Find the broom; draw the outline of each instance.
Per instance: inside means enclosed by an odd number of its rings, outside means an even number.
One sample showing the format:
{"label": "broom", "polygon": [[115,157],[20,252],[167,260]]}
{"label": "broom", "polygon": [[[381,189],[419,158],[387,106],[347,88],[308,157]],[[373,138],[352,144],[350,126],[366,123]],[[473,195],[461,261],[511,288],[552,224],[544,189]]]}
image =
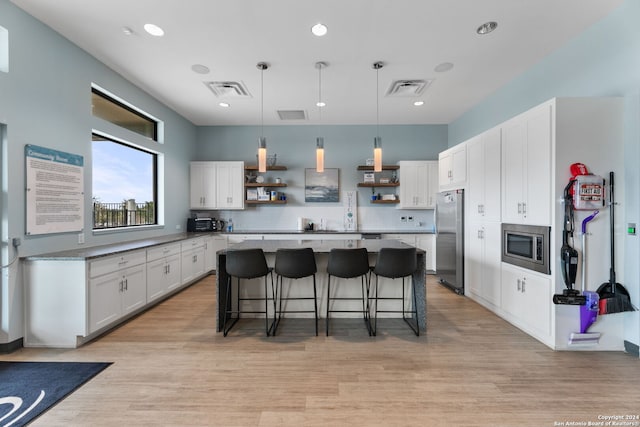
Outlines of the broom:
{"label": "broom", "polygon": [[631,303],[629,293],[624,286],[616,282],[615,265],[614,215],[614,173],[612,170],[609,175],[609,187],[610,217],[610,253],[611,263],[610,268],[609,281],[604,283],[598,288],[597,292],[599,296],[599,315],[633,311],[637,310]]}

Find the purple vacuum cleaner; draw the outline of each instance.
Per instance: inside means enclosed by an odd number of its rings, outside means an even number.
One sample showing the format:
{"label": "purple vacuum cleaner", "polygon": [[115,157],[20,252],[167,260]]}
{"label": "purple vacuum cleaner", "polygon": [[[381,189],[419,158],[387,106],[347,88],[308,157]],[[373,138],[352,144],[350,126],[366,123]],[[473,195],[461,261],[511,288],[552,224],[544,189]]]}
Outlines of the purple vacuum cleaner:
{"label": "purple vacuum cleaner", "polygon": [[587,332],[590,326],[597,320],[599,309],[599,293],[586,290],[586,273],[587,251],[587,232],[586,228],[588,223],[595,218],[600,211],[596,210],[582,221],[582,253],[581,284],[581,293],[586,299],[586,304],[579,306],[580,318],[580,333],[571,333],[569,340],[569,345],[594,345],[598,343],[601,334],[598,332]]}

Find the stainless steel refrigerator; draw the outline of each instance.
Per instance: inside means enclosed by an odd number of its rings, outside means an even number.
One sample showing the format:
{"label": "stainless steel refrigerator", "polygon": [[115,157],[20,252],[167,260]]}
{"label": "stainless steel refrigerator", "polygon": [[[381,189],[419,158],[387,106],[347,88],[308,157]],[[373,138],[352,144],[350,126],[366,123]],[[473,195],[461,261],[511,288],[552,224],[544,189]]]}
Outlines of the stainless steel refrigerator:
{"label": "stainless steel refrigerator", "polygon": [[464,294],[464,190],[459,189],[437,193],[436,202],[436,274],[439,278],[439,282],[459,294]]}

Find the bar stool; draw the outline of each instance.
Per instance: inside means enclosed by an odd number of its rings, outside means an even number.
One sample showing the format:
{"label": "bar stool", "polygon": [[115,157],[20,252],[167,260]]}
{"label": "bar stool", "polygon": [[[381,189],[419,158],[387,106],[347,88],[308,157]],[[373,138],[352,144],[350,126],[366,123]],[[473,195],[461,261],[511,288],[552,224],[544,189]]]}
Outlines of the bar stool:
{"label": "bar stool", "polygon": [[[266,259],[263,250],[259,249],[246,249],[228,250],[226,254],[226,269],[228,276],[225,303],[225,314],[223,324],[223,333],[225,337],[231,329],[238,321],[241,313],[248,313],[257,314],[264,313],[265,317],[265,326],[266,336],[270,335],[273,324],[269,325],[268,304],[270,298],[273,302],[274,318],[275,316],[275,300],[272,268],[267,266]],[[264,277],[264,296],[258,297],[242,297],[241,288],[241,279],[254,279],[254,278]],[[264,301],[264,311],[241,310],[241,301]],[[236,303],[237,309],[233,310],[230,300],[232,288],[232,277],[237,277],[237,292]],[[271,286],[272,296],[269,298],[267,286],[267,276],[271,276]],[[237,314],[232,323],[227,327],[227,321],[233,314]]]}
{"label": "bar stool", "polygon": [[[379,251],[373,272],[376,276],[375,286],[373,292],[373,300],[375,305],[373,318],[372,333],[375,337],[377,330],[377,318],[379,312],[394,313],[402,313],[403,320],[407,323],[417,336],[419,336],[419,325],[417,317],[417,301],[415,287],[412,282],[413,306],[413,310],[409,311],[405,311],[405,295],[404,278],[412,275],[417,269],[417,255],[416,248],[383,248]],[[378,294],[378,277],[384,277],[393,279],[402,278],[402,297],[380,297]],[[402,300],[402,310],[378,310],[378,302],[380,299],[385,300]],[[406,313],[413,314],[415,321],[415,327],[405,315]]]}
{"label": "bar stool", "polygon": [[[315,334],[318,335],[317,291],[315,274],[317,270],[314,251],[310,248],[302,248],[300,249],[278,249],[276,252],[275,269],[276,277],[276,295],[279,302],[279,307],[273,330],[273,336],[275,334],[283,313],[314,313],[315,321]],[[296,279],[303,278],[313,276],[313,297],[284,297],[283,288],[283,278]],[[314,310],[283,310],[282,300],[286,301],[293,300],[314,300]],[[291,291],[292,285],[290,284],[288,290]]]}
{"label": "bar stool", "polygon": [[[371,334],[371,328],[369,320],[369,312],[368,301],[370,268],[368,258],[368,253],[366,248],[356,248],[354,249],[331,249],[329,254],[327,270],[328,274],[327,297],[326,324],[326,335],[329,336],[329,323],[330,313],[341,312],[362,312],[365,323],[370,336]],[[362,296],[360,298],[352,297],[331,297],[331,276],[347,279],[361,277]],[[331,310],[331,300],[362,300],[362,310]]]}

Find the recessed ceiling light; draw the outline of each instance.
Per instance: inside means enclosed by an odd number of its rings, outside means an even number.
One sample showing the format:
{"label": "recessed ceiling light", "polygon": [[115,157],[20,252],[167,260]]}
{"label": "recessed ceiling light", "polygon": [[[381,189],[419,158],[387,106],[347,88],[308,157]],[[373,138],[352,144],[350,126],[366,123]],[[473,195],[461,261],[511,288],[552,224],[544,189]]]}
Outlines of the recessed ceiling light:
{"label": "recessed ceiling light", "polygon": [[434,71],[439,72],[446,72],[450,70],[454,67],[454,64],[449,62],[445,62],[438,65],[434,68]]}
{"label": "recessed ceiling light", "polygon": [[324,102],[318,102],[317,101],[316,106],[321,107],[325,107],[326,105],[326,103]]}
{"label": "recessed ceiling light", "polygon": [[210,70],[207,66],[200,64],[193,64],[191,68],[193,72],[200,74],[207,74],[211,71]]}
{"label": "recessed ceiling light", "polygon": [[154,24],[145,24],[144,27],[145,31],[151,35],[155,36],[160,37],[164,35],[164,30],[158,26]]}
{"label": "recessed ceiling light", "polygon": [[416,101],[412,104],[415,106],[420,106],[424,105],[424,101]]}
{"label": "recessed ceiling light", "polygon": [[122,27],[122,31],[125,35],[129,36],[133,34],[133,30],[129,27],[126,26]]}
{"label": "recessed ceiling light", "polygon": [[327,33],[328,29],[327,28],[324,24],[318,23],[311,28],[312,33],[317,36],[323,36]]}
{"label": "recessed ceiling light", "polygon": [[482,35],[490,33],[496,29],[498,25],[496,21],[490,21],[485,23],[480,26],[476,30],[478,34]]}
{"label": "recessed ceiling light", "polygon": [[219,105],[221,107],[227,108],[230,107],[230,104],[225,102],[220,102]]}

